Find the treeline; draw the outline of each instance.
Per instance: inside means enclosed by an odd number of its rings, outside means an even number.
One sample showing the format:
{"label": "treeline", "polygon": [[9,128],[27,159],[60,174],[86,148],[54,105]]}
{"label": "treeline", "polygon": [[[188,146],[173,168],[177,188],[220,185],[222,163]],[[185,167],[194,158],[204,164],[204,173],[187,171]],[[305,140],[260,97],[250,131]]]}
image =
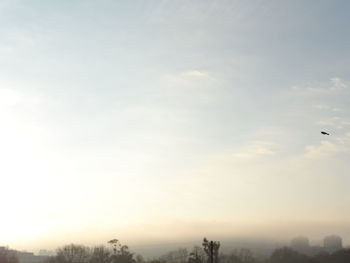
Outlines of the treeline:
{"label": "treeline", "polygon": [[267,258],[256,258],[249,249],[238,249],[234,250],[230,253],[220,253],[220,242],[214,241],[209,241],[205,237],[201,246],[196,246],[190,250],[183,248],[168,252],[157,258],[145,260],[141,255],[136,255],[129,251],[128,246],[122,244],[116,239],[109,241],[109,246],[99,246],[91,248],[85,246],[72,244],[57,249],[57,255],[49,258],[46,263],[350,263],[350,249],[343,249],[331,254],[324,252],[312,257],[304,255],[287,247],[277,249]]}
{"label": "treeline", "polygon": [[[229,253],[220,253],[217,259],[212,263],[350,263],[350,249],[342,249],[331,254],[326,252],[323,252],[314,256],[308,256],[295,251],[288,247],[284,247],[275,250],[268,258],[256,258],[249,249],[236,249]],[[195,247],[189,254],[186,249],[179,249],[176,251],[169,252],[157,260],[153,260],[151,263],[211,263],[210,259],[201,247]]]}
{"label": "treeline", "polygon": [[285,248],[276,249],[271,255],[267,263],[350,263],[350,249],[345,249],[339,250],[331,254],[326,252],[322,252],[314,256],[307,256],[303,254],[297,252],[287,247],[283,247]]}
{"label": "treeline", "polygon": [[47,259],[45,263],[135,263],[141,261],[141,256],[134,257],[134,253],[130,253],[128,246],[121,244],[117,239],[109,240],[110,247],[102,245],[91,248],[86,246],[74,244],[67,245],[63,247],[57,249],[56,256],[50,257]]}
{"label": "treeline", "polygon": [[[190,250],[183,248],[168,252],[157,258],[145,260],[141,255],[136,255],[129,250],[128,246],[122,244],[116,239],[108,241],[108,245],[104,245],[92,247],[88,247],[83,245],[71,244],[58,248],[55,256],[48,257],[43,263],[350,263],[350,249],[342,249],[331,254],[324,252],[314,256],[306,256],[287,247],[276,249],[269,257],[264,259],[255,257],[249,249],[244,249],[234,250],[230,253],[220,253],[220,242],[215,241],[203,240],[202,246],[196,246]],[[14,253],[7,249],[0,249],[0,263],[19,263]]]}

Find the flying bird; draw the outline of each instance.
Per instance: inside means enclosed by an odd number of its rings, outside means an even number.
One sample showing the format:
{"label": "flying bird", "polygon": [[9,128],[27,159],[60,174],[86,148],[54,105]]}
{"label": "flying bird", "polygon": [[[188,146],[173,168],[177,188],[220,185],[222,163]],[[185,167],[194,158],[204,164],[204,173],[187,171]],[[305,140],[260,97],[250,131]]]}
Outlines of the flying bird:
{"label": "flying bird", "polygon": [[326,135],[331,135],[329,133],[322,131],[321,130],[321,134]]}

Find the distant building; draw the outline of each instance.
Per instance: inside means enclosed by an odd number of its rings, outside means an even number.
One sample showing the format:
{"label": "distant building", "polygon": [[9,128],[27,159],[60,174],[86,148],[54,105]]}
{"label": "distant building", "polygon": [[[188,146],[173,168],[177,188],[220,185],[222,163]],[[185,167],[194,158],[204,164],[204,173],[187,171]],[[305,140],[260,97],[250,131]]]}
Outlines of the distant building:
{"label": "distant building", "polygon": [[4,251],[5,250],[9,253],[17,257],[19,261],[19,263],[42,263],[46,258],[47,260],[48,256],[37,256],[30,252],[26,252],[9,249],[7,247],[1,246],[0,247],[0,251]]}
{"label": "distant building", "polygon": [[336,251],[340,250],[343,248],[342,243],[342,238],[336,235],[329,235],[331,236],[326,236],[324,239],[324,248],[327,252],[332,253]]}
{"label": "distant building", "polygon": [[305,254],[310,254],[311,250],[311,249],[308,237],[300,236],[298,237],[296,237],[291,240],[290,247],[294,250],[300,253]]}

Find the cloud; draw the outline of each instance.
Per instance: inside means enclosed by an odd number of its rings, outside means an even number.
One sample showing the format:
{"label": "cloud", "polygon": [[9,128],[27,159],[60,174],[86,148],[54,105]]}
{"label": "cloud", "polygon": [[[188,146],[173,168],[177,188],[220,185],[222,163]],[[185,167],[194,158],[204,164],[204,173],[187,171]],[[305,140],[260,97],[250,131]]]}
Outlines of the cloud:
{"label": "cloud", "polygon": [[306,152],[304,153],[304,157],[313,159],[317,159],[329,157],[335,154],[345,152],[349,152],[350,148],[349,149],[349,145],[342,144],[338,144],[328,141],[321,141],[320,145],[316,146],[312,145],[306,147]]}
{"label": "cloud", "polygon": [[[348,132],[329,140],[322,140],[319,145],[310,145],[306,147],[303,156],[304,157],[308,159],[314,159],[329,158],[337,154],[342,153],[349,153],[350,151],[350,132]],[[335,136],[331,134],[330,136]]]}
{"label": "cloud", "polygon": [[317,104],[312,106],[314,109],[327,111],[336,112],[340,112],[343,110],[337,107],[333,107],[328,105],[321,104]]}
{"label": "cloud", "polygon": [[211,82],[215,80],[215,79],[212,75],[212,74],[206,71],[192,70],[187,70],[189,71],[185,71],[178,74],[168,74],[163,77],[163,83],[167,85],[174,86],[190,88],[193,88],[208,87],[210,83],[207,81]]}
{"label": "cloud", "polygon": [[175,103],[178,108],[181,103],[181,108],[185,107],[192,107],[199,104],[208,105],[214,103],[216,103],[221,95],[217,88],[220,87],[220,83],[210,72],[206,71],[193,70],[189,70],[178,73],[173,73],[164,75],[160,80],[160,88],[158,94],[162,99],[166,98],[168,101],[167,105],[171,105],[170,101]]}
{"label": "cloud", "polygon": [[195,70],[191,70],[193,71],[189,71],[181,73],[182,76],[187,77],[197,77],[212,78],[208,72],[206,72]]}
{"label": "cloud", "polygon": [[253,141],[243,148],[237,153],[236,152],[233,156],[237,158],[244,159],[249,159],[261,157],[274,155],[278,152],[276,143],[265,141]]}
{"label": "cloud", "polygon": [[337,77],[334,77],[329,80],[329,83],[325,84],[321,83],[311,83],[304,85],[300,85],[291,87],[291,91],[297,94],[302,95],[308,96],[313,95],[324,96],[322,95],[336,94],[342,92],[342,91],[350,89],[350,83],[342,79]]}
{"label": "cloud", "polygon": [[330,127],[333,129],[343,129],[350,126],[350,122],[347,118],[336,116],[332,116],[334,117],[326,118],[325,118],[316,122],[317,125],[324,127]]}
{"label": "cloud", "polygon": [[301,134],[304,134],[304,129],[317,130],[318,133],[321,130],[325,130],[336,136],[343,136],[349,130],[350,124],[350,112],[348,109],[348,98],[350,95],[350,83],[346,80],[336,77],[334,77],[325,83],[319,82],[315,82],[305,85],[299,85],[291,88],[286,97],[289,100],[287,109],[290,114],[286,114],[288,120],[295,120],[297,123],[292,125],[304,128]]}
{"label": "cloud", "polygon": [[341,90],[350,88],[350,84],[347,82],[337,77],[335,77],[330,79],[331,84],[328,88],[329,90],[333,90],[333,91],[337,90]]}

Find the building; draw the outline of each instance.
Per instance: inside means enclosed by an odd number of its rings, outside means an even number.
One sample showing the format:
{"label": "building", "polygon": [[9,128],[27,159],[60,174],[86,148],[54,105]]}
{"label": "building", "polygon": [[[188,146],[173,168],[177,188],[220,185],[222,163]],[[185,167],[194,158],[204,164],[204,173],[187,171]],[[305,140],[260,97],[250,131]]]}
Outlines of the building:
{"label": "building", "polygon": [[326,236],[324,239],[324,248],[328,253],[332,253],[336,251],[340,250],[343,248],[342,243],[342,238],[336,235],[329,235],[331,236]]}
{"label": "building", "polygon": [[9,249],[7,247],[1,246],[0,247],[0,252],[5,252],[9,255],[14,256],[18,259],[19,263],[40,263],[45,262],[43,261],[49,257],[47,256],[37,256],[30,252],[26,252]]}

